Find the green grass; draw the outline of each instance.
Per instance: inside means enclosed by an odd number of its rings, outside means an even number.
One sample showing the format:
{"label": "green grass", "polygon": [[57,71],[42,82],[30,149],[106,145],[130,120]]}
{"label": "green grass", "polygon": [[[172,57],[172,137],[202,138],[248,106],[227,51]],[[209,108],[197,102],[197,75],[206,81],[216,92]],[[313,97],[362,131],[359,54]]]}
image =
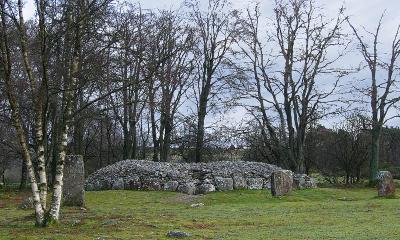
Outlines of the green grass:
{"label": "green grass", "polygon": [[[192,197],[177,193],[163,192],[117,191],[87,192],[86,198],[87,202],[86,210],[78,208],[63,208],[61,224],[47,228],[34,228],[32,210],[20,210],[16,207],[23,194],[16,192],[0,192],[0,239],[164,239],[168,230],[179,230],[193,234],[192,239],[380,239],[400,239],[400,198],[387,199],[377,198],[376,190],[363,188],[343,189],[320,188],[322,189],[296,191],[285,197],[273,198],[268,191],[242,191],[220,192],[198,197]],[[205,207],[191,208],[190,204],[203,202]]]}

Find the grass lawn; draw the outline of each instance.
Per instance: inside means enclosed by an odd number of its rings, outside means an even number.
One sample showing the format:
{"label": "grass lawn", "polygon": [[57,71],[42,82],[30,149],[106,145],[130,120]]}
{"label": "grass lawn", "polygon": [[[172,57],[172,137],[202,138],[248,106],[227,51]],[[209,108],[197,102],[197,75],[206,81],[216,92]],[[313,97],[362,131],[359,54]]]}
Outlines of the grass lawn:
{"label": "grass lawn", "polygon": [[[376,197],[376,190],[363,188],[347,189],[319,188],[321,189],[296,191],[285,197],[273,198],[268,191],[242,191],[218,192],[202,196],[189,196],[182,194],[167,192],[115,191],[87,192],[86,198],[87,204],[86,209],[74,208],[63,208],[61,225],[45,228],[34,228],[33,223],[33,210],[21,210],[16,207],[26,193],[10,192],[0,192],[0,239],[139,239],[166,239],[166,233],[171,230],[180,230],[192,234],[191,239],[352,239],[400,239],[400,198],[382,199]],[[190,204],[204,202],[204,207],[194,208]]]}

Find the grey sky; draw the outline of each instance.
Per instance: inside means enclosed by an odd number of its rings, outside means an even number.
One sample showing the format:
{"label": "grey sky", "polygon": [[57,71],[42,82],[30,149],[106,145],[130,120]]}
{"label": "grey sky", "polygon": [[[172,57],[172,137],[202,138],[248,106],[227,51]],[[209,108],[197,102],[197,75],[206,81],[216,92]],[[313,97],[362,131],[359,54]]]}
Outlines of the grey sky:
{"label": "grey sky", "polygon": [[[376,28],[378,19],[384,11],[386,11],[382,27],[379,47],[382,52],[387,52],[397,27],[400,22],[400,14],[398,14],[398,9],[400,9],[400,0],[349,0],[345,1],[339,0],[315,0],[317,4],[323,7],[326,15],[332,18],[336,16],[340,7],[344,6],[346,10],[345,14],[349,16],[353,24],[358,27],[363,26],[367,29],[372,31]],[[250,4],[253,4],[260,1],[262,10],[262,17],[265,18],[273,16],[273,6],[274,0],[229,0],[232,4],[232,8],[243,10]],[[184,0],[132,0],[132,2],[139,2],[144,9],[176,9],[180,7]],[[359,64],[363,59],[355,49],[354,53],[344,59],[342,64],[355,66]],[[34,0],[26,0],[25,13],[28,17],[32,17],[34,14]],[[240,121],[237,117],[238,115],[243,116],[244,114],[243,110],[237,110],[227,115],[226,118],[232,120],[232,119]],[[390,122],[390,125],[400,125],[398,120]],[[201,2],[205,2],[208,0],[201,0]]]}

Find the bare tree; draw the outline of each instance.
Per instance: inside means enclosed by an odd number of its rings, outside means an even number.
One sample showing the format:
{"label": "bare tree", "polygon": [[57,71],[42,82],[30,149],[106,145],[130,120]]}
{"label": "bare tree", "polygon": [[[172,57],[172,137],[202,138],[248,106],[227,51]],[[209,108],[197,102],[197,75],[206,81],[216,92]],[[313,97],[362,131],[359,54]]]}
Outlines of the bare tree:
{"label": "bare tree", "polygon": [[[328,55],[328,50],[346,43],[340,32],[343,19],[341,8],[336,19],[327,19],[313,0],[303,0],[283,1],[279,0],[275,2],[273,25],[274,29],[266,33],[267,41],[262,42],[259,24],[260,15],[259,6],[255,6],[254,11],[248,9],[245,16],[241,21],[241,32],[238,44],[241,50],[241,54],[246,57],[248,65],[242,71],[252,73],[242,82],[238,86],[247,96],[256,100],[258,105],[249,109],[251,110],[255,108],[259,114],[252,113],[259,121],[266,142],[275,159],[280,159],[281,164],[303,174],[306,170],[305,165],[304,147],[308,126],[321,117],[325,116],[330,112],[324,112],[333,102],[332,96],[336,89],[339,80],[346,72],[339,69],[335,64],[343,54],[341,51],[337,56]],[[324,78],[331,79],[331,82],[323,82]],[[276,118],[279,122],[274,125]],[[283,144],[284,150],[279,146]]]}
{"label": "bare tree", "polygon": [[370,171],[370,179],[371,183],[376,180],[379,160],[379,145],[382,129],[385,123],[394,117],[387,117],[388,113],[394,108],[399,101],[396,75],[398,73],[398,69],[396,66],[400,53],[400,37],[399,39],[400,24],[397,28],[391,44],[391,48],[388,55],[389,59],[385,60],[379,56],[385,53],[380,54],[378,53],[379,36],[384,15],[383,13],[378,22],[378,25],[373,33],[365,30],[372,38],[372,43],[369,43],[357,28],[347,19],[348,22],[360,46],[360,51],[371,74],[370,79],[370,85],[362,92],[369,97],[372,117],[371,124],[371,148]]}
{"label": "bare tree", "polygon": [[206,11],[201,10],[200,1],[188,1],[187,4],[191,11],[190,15],[191,19],[194,23],[197,30],[198,39],[197,48],[195,54],[195,59],[197,59],[197,81],[194,86],[196,96],[197,114],[196,153],[196,162],[202,162],[202,153],[204,145],[205,125],[205,118],[210,109],[209,102],[218,95],[223,88],[224,84],[224,73],[218,72],[219,68],[222,66],[233,43],[236,25],[232,20],[237,11],[232,11],[228,9],[229,2],[226,0],[209,0]]}

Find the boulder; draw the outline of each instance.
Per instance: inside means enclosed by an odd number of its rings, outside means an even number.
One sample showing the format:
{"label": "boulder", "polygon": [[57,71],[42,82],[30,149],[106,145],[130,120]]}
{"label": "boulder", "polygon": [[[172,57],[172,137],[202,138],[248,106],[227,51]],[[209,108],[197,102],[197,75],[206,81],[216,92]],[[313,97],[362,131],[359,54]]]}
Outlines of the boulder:
{"label": "boulder", "polygon": [[197,192],[195,193],[200,194],[205,194],[207,193],[216,191],[216,189],[214,185],[213,184],[205,183],[203,184],[202,184],[197,187]]}
{"label": "boulder", "polygon": [[142,189],[146,190],[157,191],[162,190],[162,185],[159,179],[155,178],[146,178],[142,180]]}
{"label": "boulder", "polygon": [[270,178],[263,179],[263,189],[271,189],[271,178],[269,177]]}
{"label": "boulder", "polygon": [[194,195],[196,192],[196,187],[195,183],[191,182],[187,182],[189,183],[185,183],[178,186],[177,190],[178,192],[185,193],[190,195]]}
{"label": "boulder", "polygon": [[294,174],[293,179],[293,188],[296,189],[308,189],[317,188],[317,184],[315,178],[313,178],[305,174]]}
{"label": "boulder", "polygon": [[216,189],[219,191],[222,191],[233,190],[233,179],[231,178],[215,177],[214,180]]}
{"label": "boulder", "polygon": [[232,177],[233,181],[233,188],[236,189],[243,189],[247,188],[247,184],[246,180],[243,176],[239,175],[235,175]]}
{"label": "boulder", "polygon": [[165,183],[164,186],[164,191],[176,191],[179,185],[179,182],[177,181],[169,181]]}
{"label": "boulder", "polygon": [[184,232],[174,231],[170,231],[167,233],[167,237],[170,238],[184,238],[191,237],[191,234]]}
{"label": "boulder", "polygon": [[112,190],[124,190],[125,186],[124,179],[120,178],[116,179],[112,184]]}
{"label": "boulder", "polygon": [[133,176],[129,178],[125,187],[125,189],[136,190],[138,190],[142,188],[142,186],[140,178],[138,175],[133,175]]}
{"label": "boulder", "polygon": [[378,196],[383,197],[394,196],[395,194],[395,186],[392,175],[389,171],[381,171],[377,173],[378,185]]}
{"label": "boulder", "polygon": [[84,202],[85,196],[85,191],[84,186],[85,188],[84,166],[83,157],[80,155],[67,155],[65,159],[63,189],[63,204],[67,206],[83,206],[85,201]]}
{"label": "boulder", "polygon": [[291,192],[292,191],[293,183],[293,172],[288,170],[277,170],[272,173],[271,178],[271,192],[273,196],[278,196],[285,195]]}
{"label": "boulder", "polygon": [[264,181],[263,178],[249,178],[248,177],[247,182],[248,189],[255,190],[263,189],[263,185]]}

